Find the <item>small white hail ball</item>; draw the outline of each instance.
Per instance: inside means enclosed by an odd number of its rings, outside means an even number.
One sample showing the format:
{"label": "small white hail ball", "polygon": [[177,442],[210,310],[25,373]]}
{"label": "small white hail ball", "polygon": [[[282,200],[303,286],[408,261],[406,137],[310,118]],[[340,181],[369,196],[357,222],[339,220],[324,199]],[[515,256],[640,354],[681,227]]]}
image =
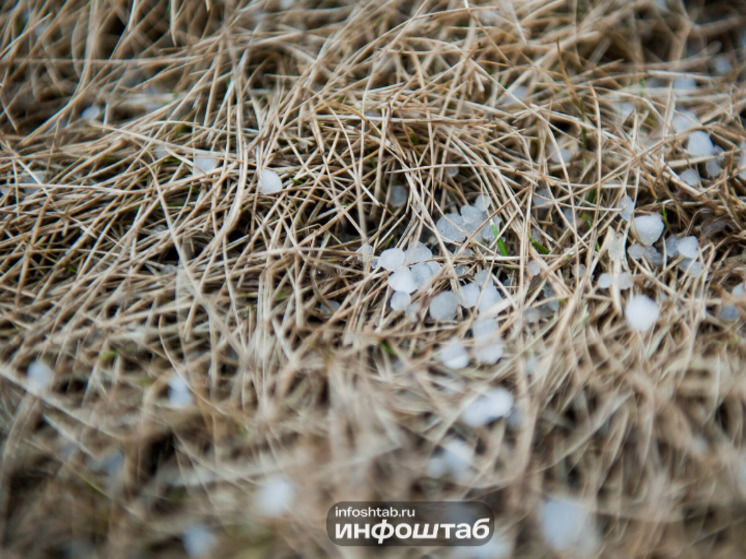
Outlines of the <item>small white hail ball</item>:
{"label": "small white hail ball", "polygon": [[452,291],[445,291],[435,296],[430,303],[429,311],[430,317],[437,321],[447,321],[452,320],[455,318],[459,305],[458,298]]}
{"label": "small white hail ball", "polygon": [[397,270],[403,266],[405,259],[405,255],[404,251],[398,248],[383,250],[379,257],[378,264],[387,270],[392,271]]}
{"label": "small white hail ball", "polygon": [[689,236],[678,240],[677,247],[679,254],[686,258],[696,258],[698,255],[698,246],[699,242],[696,236]]}
{"label": "small white hail ball", "polygon": [[418,286],[414,276],[410,269],[405,267],[402,267],[393,273],[387,280],[389,286],[395,291],[410,294],[416,290]]}
{"label": "small white hail ball", "polygon": [[653,300],[646,296],[642,295],[638,295],[630,298],[625,309],[625,315],[628,325],[639,332],[645,332],[652,328],[660,316],[660,311],[658,306]]}
{"label": "small white hail ball", "polygon": [[660,214],[652,214],[635,217],[633,221],[634,228],[640,241],[644,245],[649,246],[656,242],[660,237],[664,229],[664,223]]}
{"label": "small white hail ball", "polygon": [[464,368],[468,365],[469,361],[468,353],[462,342],[456,338],[454,338],[442,347],[439,353],[439,360],[446,366],[453,369],[460,369]]}
{"label": "small white hail ball", "polygon": [[282,181],[279,175],[275,171],[268,169],[264,169],[261,171],[259,185],[260,193],[266,195],[276,194],[282,190]]}

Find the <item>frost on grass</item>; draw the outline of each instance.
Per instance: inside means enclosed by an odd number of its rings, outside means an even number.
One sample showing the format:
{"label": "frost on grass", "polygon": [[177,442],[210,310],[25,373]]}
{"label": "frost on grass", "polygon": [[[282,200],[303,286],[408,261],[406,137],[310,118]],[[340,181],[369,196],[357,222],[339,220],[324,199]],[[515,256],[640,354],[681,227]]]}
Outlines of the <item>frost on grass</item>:
{"label": "frost on grass", "polygon": [[644,245],[650,246],[659,239],[664,229],[664,223],[662,217],[658,214],[654,214],[652,215],[646,215],[635,217],[633,221],[634,228],[640,242]]}
{"label": "frost on grass", "polygon": [[496,388],[490,390],[468,403],[461,413],[461,421],[465,424],[471,427],[477,427],[485,425],[500,418],[505,417],[511,412],[514,402],[514,397],[509,391],[503,388]]}
{"label": "frost on grass", "polygon": [[51,386],[53,380],[54,374],[51,368],[46,363],[37,360],[32,362],[27,369],[27,380],[28,386],[31,390],[41,392]]}
{"label": "frost on grass", "polygon": [[631,328],[640,332],[645,332],[651,329],[658,319],[660,315],[660,311],[658,305],[651,299],[644,295],[638,295],[630,298],[625,308],[625,317],[628,324]]}
{"label": "frost on grass", "polygon": [[278,174],[274,171],[269,169],[263,169],[260,174],[259,183],[259,189],[261,194],[268,195],[276,194],[282,190],[282,180]]}
{"label": "frost on grass", "polygon": [[287,477],[283,475],[276,475],[267,479],[263,485],[256,494],[254,500],[255,507],[262,516],[271,517],[278,517],[283,515],[289,511],[295,496],[295,487],[292,481]]}
{"label": "frost on grass", "polygon": [[544,501],[539,521],[542,534],[546,542],[556,553],[568,553],[575,557],[591,557],[596,554],[600,545],[600,537],[596,525],[594,515],[583,503],[568,497],[551,497]]}

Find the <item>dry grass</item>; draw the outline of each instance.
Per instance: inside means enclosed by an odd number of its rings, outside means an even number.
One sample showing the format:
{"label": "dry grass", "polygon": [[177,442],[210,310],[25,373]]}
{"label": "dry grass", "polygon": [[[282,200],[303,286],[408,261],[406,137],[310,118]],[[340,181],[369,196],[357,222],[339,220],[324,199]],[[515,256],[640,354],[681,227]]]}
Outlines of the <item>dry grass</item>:
{"label": "dry grass", "polygon": [[[535,519],[543,496],[569,492],[596,511],[604,557],[742,557],[746,551],[746,463],[744,459],[746,345],[742,321],[722,322],[717,313],[746,275],[746,188],[737,171],[746,105],[746,68],[738,31],[746,27],[745,2],[671,2],[598,0],[503,2],[496,10],[465,1],[299,1],[284,10],[273,0],[228,7],[221,3],[27,0],[2,8],[0,181],[8,190],[0,199],[1,542],[7,557],[182,557],[181,532],[196,521],[210,527],[219,543],[212,557],[358,557],[366,550],[334,547],[326,537],[323,520],[329,505],[338,500],[479,498],[491,504],[517,558],[548,556]],[[438,346],[453,336],[466,337],[475,316],[463,309],[455,323],[433,323],[424,310],[412,319],[390,309],[386,275],[357,260],[354,251],[367,241],[376,251],[426,239],[444,265],[441,275],[413,299],[426,305],[437,292],[458,285],[456,267],[493,269],[510,304],[498,317],[507,352],[496,366],[449,370],[438,361]],[[625,259],[635,283],[632,292],[597,288],[599,273],[614,270],[607,252],[610,231],[633,237],[617,208],[628,193],[640,212],[666,211],[666,234],[697,234],[705,273],[692,279],[669,257],[661,267]],[[690,188],[677,174],[694,165],[669,127],[675,104],[695,112],[724,152],[723,174]],[[481,194],[490,196],[506,250],[476,239],[455,253],[433,233],[435,220]],[[513,391],[521,419],[470,430],[458,418],[468,400],[494,385]],[[296,484],[294,507],[281,521],[262,517],[253,500],[267,477],[280,473]],[[473,449],[472,470],[461,479],[427,477],[426,464],[444,442],[458,438]],[[659,300],[662,316],[651,332],[635,333],[624,322],[624,303],[633,291]],[[55,369],[54,385],[43,394],[28,390],[26,367],[40,359]],[[168,404],[168,380],[174,372],[189,381],[194,405],[178,410]],[[256,170],[277,169],[287,186],[278,196],[259,195]],[[531,323],[526,312],[544,307],[550,285],[560,308]],[[215,156],[221,163],[204,176],[192,169],[195,155]],[[407,185],[410,200],[400,209],[388,202],[393,184]],[[699,87],[683,96],[669,86],[679,76],[694,76]],[[549,188],[553,208],[533,210],[534,193]],[[566,165],[551,161],[555,143],[574,151]],[[719,76],[713,68],[716,53],[731,61],[732,71]],[[389,549],[387,556],[424,556],[423,549]],[[637,111],[624,123],[615,108],[633,102]],[[104,109],[96,121],[78,117],[94,103]],[[519,85],[529,88],[525,100],[507,100]],[[541,261],[540,276],[525,273],[530,260]],[[544,255],[528,238],[539,229]],[[579,218],[570,224],[560,210],[570,208]]]}

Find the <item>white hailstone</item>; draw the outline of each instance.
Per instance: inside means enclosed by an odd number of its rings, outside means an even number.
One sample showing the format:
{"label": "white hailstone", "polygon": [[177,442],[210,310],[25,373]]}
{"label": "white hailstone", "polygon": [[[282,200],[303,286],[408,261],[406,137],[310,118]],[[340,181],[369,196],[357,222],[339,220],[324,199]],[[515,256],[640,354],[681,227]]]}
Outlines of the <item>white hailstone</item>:
{"label": "white hailstone", "polygon": [[679,254],[678,249],[678,245],[679,239],[673,235],[669,235],[664,241],[664,244],[667,255],[672,258],[676,257]]}
{"label": "white hailstone", "polygon": [[536,308],[532,307],[525,311],[524,316],[528,323],[534,323],[538,322],[541,318],[541,312]]}
{"label": "white hailstone", "polygon": [[618,234],[614,234],[609,244],[608,250],[610,259],[614,262],[619,262],[621,263],[624,259],[624,237]]}
{"label": "white hailstone", "polygon": [[405,311],[411,302],[411,297],[409,294],[401,292],[394,292],[390,301],[390,306],[393,310],[400,311]]}
{"label": "white hailstone", "polygon": [[529,262],[526,266],[526,270],[529,276],[535,276],[539,274],[541,270],[541,266],[539,262],[535,260]]}
{"label": "white hailstone", "polygon": [[430,260],[433,258],[433,253],[428,247],[419,241],[410,246],[406,254],[405,262],[408,264],[415,264]]}
{"label": "white hailstone", "polygon": [[474,356],[477,362],[486,365],[493,365],[498,362],[504,353],[504,346],[502,342],[499,338],[478,342],[474,349]]}
{"label": "white hailstone", "polygon": [[184,378],[177,374],[173,374],[168,380],[169,392],[169,402],[172,407],[188,407],[192,402],[192,395],[188,384]]}
{"label": "white hailstone", "polygon": [[673,119],[672,124],[675,133],[678,134],[690,131],[694,128],[700,126],[700,122],[696,114],[689,110],[681,109],[676,114]]}
{"label": "white hailstone", "polygon": [[456,265],[454,268],[454,273],[458,276],[460,277],[467,274],[469,270],[465,267],[461,265]]}
{"label": "white hailstone", "polygon": [[415,291],[418,287],[417,283],[413,274],[409,268],[403,267],[394,272],[387,280],[388,285],[395,291],[410,294]]}
{"label": "white hailstone", "polygon": [[320,312],[323,317],[328,318],[332,316],[336,310],[340,308],[340,304],[338,301],[330,300],[326,303],[321,303],[319,308]]}
{"label": "white hailstone", "polygon": [[446,175],[452,178],[458,175],[460,169],[456,166],[451,166],[446,169]]}
{"label": "white hailstone", "polygon": [[418,302],[413,302],[404,310],[405,314],[408,319],[413,321],[417,320],[418,316],[421,306]]}
{"label": "white hailstone", "polygon": [[34,361],[27,367],[27,378],[28,386],[31,390],[38,391],[42,391],[51,385],[53,380],[54,374],[51,368],[45,363],[41,361]]}
{"label": "white hailstone", "polygon": [[406,255],[405,255],[404,251],[398,248],[391,248],[383,251],[380,255],[378,261],[378,265],[389,271],[396,271],[404,265]]}
{"label": "white hailstone", "polygon": [[622,122],[626,121],[629,116],[635,111],[635,105],[632,103],[626,102],[622,102],[614,105],[615,108],[619,114]]}
{"label": "white hailstone", "polygon": [[715,73],[721,76],[728,75],[732,71],[733,67],[731,62],[727,55],[722,55],[713,58],[712,60]]}
{"label": "white hailstone", "polygon": [[586,272],[586,266],[582,264],[578,264],[578,265],[573,267],[571,270],[572,274],[573,272],[574,277],[579,278],[584,276]]}
{"label": "white hailstone", "polygon": [[713,156],[705,164],[705,172],[708,178],[715,178],[719,176],[722,172],[722,168],[723,154],[726,151],[721,147],[716,145],[713,151]]}
{"label": "white hailstone", "polygon": [[434,477],[441,477],[448,474],[458,479],[466,479],[471,469],[471,465],[473,454],[471,447],[460,439],[453,439],[444,443],[442,451],[437,455],[433,457],[437,462],[432,466],[428,463],[427,470],[428,474]]}
{"label": "white hailstone", "polygon": [[459,301],[462,306],[466,308],[471,308],[476,305],[480,294],[480,289],[478,285],[472,282],[465,285],[459,288],[458,293]]}
{"label": "white hailstone", "polygon": [[613,279],[611,275],[607,273],[602,273],[598,280],[598,286],[603,289],[610,288],[613,283]]}
{"label": "white hailstone", "polygon": [[465,240],[466,236],[462,230],[464,223],[463,219],[459,214],[449,213],[439,219],[436,223],[436,229],[446,242],[447,241],[457,243],[463,242]]}
{"label": "white hailstone", "polygon": [[472,335],[477,340],[486,340],[498,338],[499,325],[493,318],[484,318],[476,321],[472,327]]}
{"label": "white hailstone", "polygon": [[446,366],[453,369],[463,369],[469,364],[469,357],[466,349],[463,343],[456,338],[454,338],[442,347],[439,353],[439,360]]}
{"label": "white hailstone", "polygon": [[205,156],[199,156],[194,158],[194,163],[193,161],[195,175],[206,174],[210,172],[215,169],[218,163],[218,159],[213,157]]}
{"label": "white hailstone", "polygon": [[266,195],[276,194],[282,190],[282,180],[278,174],[274,171],[269,169],[262,169],[260,176],[260,183],[259,188],[261,194]]}
{"label": "white hailstone", "polygon": [[550,158],[553,163],[558,164],[564,163],[566,164],[569,162],[573,155],[571,150],[564,148],[557,148],[553,143],[550,147]]}
{"label": "white hailstone", "polygon": [[625,309],[625,315],[628,325],[637,331],[644,332],[653,327],[660,315],[660,311],[658,306],[653,300],[646,296],[642,295],[638,295],[630,298]]}
{"label": "white hailstone", "polygon": [[102,108],[98,105],[95,104],[88,107],[81,112],[80,117],[81,119],[90,121],[98,119],[102,112]]}
{"label": "white hailstone", "polygon": [[552,205],[551,195],[548,189],[541,189],[533,195],[533,207],[536,209],[545,209],[551,207]]}
{"label": "white hailstone", "polygon": [[499,229],[500,221],[499,219],[490,219],[487,224],[482,227],[479,234],[482,240],[489,242],[487,243],[494,241],[496,237],[496,231]]}
{"label": "white hailstone", "polygon": [[451,291],[445,291],[435,296],[432,300],[429,307],[429,313],[432,319],[438,321],[446,321],[453,320],[456,316],[459,304],[457,296]]}
{"label": "white hailstone", "polygon": [[392,187],[390,199],[391,205],[395,207],[401,207],[405,205],[408,199],[408,192],[406,188],[401,185],[396,185]]}
{"label": "white hailstone", "polygon": [[696,80],[692,77],[685,76],[681,76],[676,78],[673,83],[673,88],[675,91],[684,92],[696,90],[697,86]]}
{"label": "white hailstone", "polygon": [[737,307],[732,304],[723,307],[719,312],[718,316],[721,320],[731,322],[738,320],[740,318],[740,314]]}
{"label": "white hailstone", "polygon": [[364,243],[361,247],[356,250],[358,262],[359,261],[366,263],[370,261],[373,257],[374,251],[372,246],[366,243]]}
{"label": "white hailstone", "polygon": [[215,546],[215,538],[208,528],[201,524],[196,524],[187,528],[182,534],[182,540],[184,548],[188,556],[193,559],[207,557]]}
{"label": "white hailstone", "polygon": [[496,388],[488,391],[483,395],[470,402],[462,412],[460,417],[463,423],[471,427],[477,427],[485,425],[497,419],[507,416],[513,408],[514,398],[510,392],[503,388]]}
{"label": "white hailstone", "polygon": [[701,179],[699,174],[697,170],[691,168],[687,169],[680,174],[680,179],[684,182],[690,186],[695,187],[701,187]]}
{"label": "white hailstone", "polygon": [[267,479],[262,487],[255,496],[255,504],[260,513],[264,516],[271,517],[277,517],[281,516],[290,509],[295,495],[295,487],[292,481],[284,475],[274,475]]}
{"label": "white hailstone", "polygon": [[488,270],[482,269],[476,273],[474,278],[476,283],[481,286],[492,285],[492,278],[490,273]]}
{"label": "white hailstone", "polygon": [[695,278],[700,276],[704,270],[704,265],[697,260],[692,258],[684,258],[678,265],[679,269],[687,274],[687,275]]}
{"label": "white hailstone", "polygon": [[620,290],[626,290],[631,288],[634,284],[634,280],[632,276],[629,272],[622,272],[616,279],[616,283]]}
{"label": "white hailstone", "polygon": [[733,288],[732,293],[733,296],[738,297],[743,297],[746,293],[746,285],[743,281]]}
{"label": "white hailstone", "polygon": [[600,545],[600,539],[593,513],[577,500],[566,497],[556,497],[545,499],[540,516],[540,529],[547,544],[557,553],[571,552],[573,557],[590,557],[595,555]]}
{"label": "white hailstone", "polygon": [[714,145],[709,135],[705,132],[701,130],[698,130],[691,133],[688,140],[686,149],[689,154],[696,157],[703,157],[712,156],[714,149]]}
{"label": "white hailstone", "polygon": [[485,314],[494,314],[496,311],[495,306],[503,300],[502,296],[494,285],[486,285],[482,290],[481,296],[478,305],[478,312]]}
{"label": "white hailstone", "polygon": [[740,144],[741,154],[738,167],[741,170],[738,176],[743,180],[746,181],[746,142],[743,142]]}
{"label": "white hailstone", "polygon": [[464,226],[467,233],[471,235],[481,228],[487,217],[485,213],[470,205],[466,205],[461,208],[461,215],[464,221]]}
{"label": "white hailstone", "polygon": [[635,203],[631,197],[627,195],[623,200],[621,205],[619,209],[620,211],[620,215],[624,221],[629,222],[634,212],[635,207]]}
{"label": "white hailstone", "polygon": [[696,236],[689,236],[678,240],[677,246],[678,252],[680,255],[686,258],[696,258],[698,255],[698,246],[699,242]]}
{"label": "white hailstone", "polygon": [[474,207],[483,212],[487,213],[491,205],[490,198],[485,195],[481,194],[477,196],[474,202]]}
{"label": "white hailstone", "polygon": [[[417,288],[424,286],[433,277],[437,274],[440,268],[440,264],[433,262],[423,262],[416,264],[410,268]],[[437,268],[432,267],[433,263]]]}
{"label": "white hailstone", "polygon": [[634,260],[638,261],[647,257],[647,247],[636,243],[629,247],[628,252],[629,256]]}
{"label": "white hailstone", "polygon": [[633,225],[636,233],[640,241],[643,245],[649,246],[656,242],[660,237],[664,229],[664,223],[660,214],[655,214],[636,217],[633,220]]}

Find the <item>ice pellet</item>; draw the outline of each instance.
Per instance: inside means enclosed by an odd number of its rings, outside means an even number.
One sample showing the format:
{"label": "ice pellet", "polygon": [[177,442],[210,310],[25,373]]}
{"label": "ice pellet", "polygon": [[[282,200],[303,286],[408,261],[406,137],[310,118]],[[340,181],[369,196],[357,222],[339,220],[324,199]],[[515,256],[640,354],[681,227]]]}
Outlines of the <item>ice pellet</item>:
{"label": "ice pellet", "polygon": [[625,309],[625,317],[629,325],[634,329],[641,332],[648,331],[656,322],[661,314],[658,305],[651,299],[644,295],[638,295],[630,298]]}
{"label": "ice pellet", "polygon": [[387,283],[394,291],[410,294],[416,290],[418,286],[414,276],[409,268],[404,267],[399,269],[389,276]]}
{"label": "ice pellet", "polygon": [[452,291],[445,291],[435,296],[430,303],[429,311],[430,317],[437,321],[445,321],[452,320],[455,318],[458,308],[458,298]]}
{"label": "ice pellet", "polygon": [[467,405],[461,414],[461,419],[463,423],[471,427],[479,427],[487,424],[497,419],[507,416],[513,408],[514,398],[512,394],[507,390],[503,388],[496,388],[490,390],[483,395],[478,397]]}
{"label": "ice pellet", "polygon": [[698,241],[697,237],[693,236],[689,236],[678,240],[677,246],[678,250],[678,253],[687,258],[696,258],[698,255]]}
{"label": "ice pellet", "polygon": [[662,217],[658,214],[635,217],[633,221],[634,228],[641,243],[645,245],[649,246],[656,242],[660,237],[664,229],[664,223]]}
{"label": "ice pellet", "polygon": [[263,169],[260,174],[260,181],[259,188],[261,194],[268,195],[274,194],[280,192],[282,189],[282,181],[279,175],[271,169]]}
{"label": "ice pellet", "polygon": [[404,251],[398,248],[386,249],[380,254],[378,262],[379,266],[380,266],[387,270],[394,271],[402,267],[405,261],[405,255]]}
{"label": "ice pellet", "polygon": [[454,338],[442,347],[439,353],[439,360],[446,366],[453,369],[461,369],[467,366],[469,362],[469,358],[468,353],[462,342],[458,339]]}

